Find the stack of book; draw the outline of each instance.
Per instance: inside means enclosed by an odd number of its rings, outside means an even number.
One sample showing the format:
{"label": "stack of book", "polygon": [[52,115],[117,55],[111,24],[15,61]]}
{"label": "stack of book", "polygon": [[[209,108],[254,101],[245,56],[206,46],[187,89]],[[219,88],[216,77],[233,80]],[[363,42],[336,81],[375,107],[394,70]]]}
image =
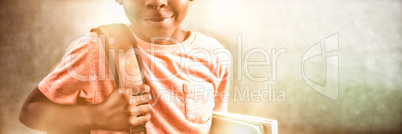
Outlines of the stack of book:
{"label": "stack of book", "polygon": [[276,120],[269,119],[265,118],[251,116],[236,114],[231,113],[213,112],[212,123],[211,129],[210,132],[212,134],[278,134],[278,125]]}

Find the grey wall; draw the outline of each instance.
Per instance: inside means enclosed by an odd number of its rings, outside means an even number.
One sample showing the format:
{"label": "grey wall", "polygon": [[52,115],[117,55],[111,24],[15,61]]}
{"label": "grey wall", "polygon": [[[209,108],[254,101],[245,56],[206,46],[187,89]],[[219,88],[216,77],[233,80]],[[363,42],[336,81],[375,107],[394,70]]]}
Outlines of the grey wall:
{"label": "grey wall", "polygon": [[[402,120],[402,91],[401,87],[402,41],[402,2],[397,0],[366,1],[362,0],[337,1],[327,0],[306,0],[302,1],[290,0],[221,0],[217,1],[209,0],[196,0],[191,5],[189,13],[183,25],[184,29],[199,31],[215,38],[227,47],[233,54],[233,70],[230,94],[229,112],[271,118],[279,121],[279,133],[396,133],[401,132]],[[0,68],[1,72],[0,83],[0,133],[42,133],[23,126],[18,120],[18,112],[25,98],[43,77],[47,75],[60,60],[68,44],[77,37],[86,33],[90,28],[114,22],[127,22],[118,6],[111,0],[73,0],[65,1],[43,0],[15,0],[11,1],[1,0],[0,5]],[[339,49],[335,53],[339,58],[339,86],[338,90],[339,96],[335,101],[317,92],[306,83],[301,74],[302,67],[301,60],[306,51],[318,42],[324,45],[324,39],[338,33],[339,39]],[[271,58],[273,49],[278,50],[282,48],[287,50],[277,58],[277,72],[271,72],[273,63],[268,66],[250,66],[248,70],[239,69],[238,65],[244,65],[244,59],[247,53],[256,49],[266,50]],[[320,85],[326,85],[326,72],[331,70],[326,70],[326,55],[313,58],[304,65],[307,77]],[[249,91],[265,92],[269,85],[275,86],[276,95],[270,94],[264,94],[265,100],[271,96],[271,100],[260,101],[251,99],[239,101],[239,96],[235,93],[244,93],[248,86]],[[250,57],[250,61],[262,61],[267,59],[261,54],[255,53]],[[259,82],[247,76],[247,72],[256,77],[269,76],[269,80]],[[243,44],[239,61],[237,35],[241,35]],[[277,74],[277,80],[272,80],[273,74]],[[251,93],[245,96],[251,98]],[[274,102],[273,98],[279,99]]]}

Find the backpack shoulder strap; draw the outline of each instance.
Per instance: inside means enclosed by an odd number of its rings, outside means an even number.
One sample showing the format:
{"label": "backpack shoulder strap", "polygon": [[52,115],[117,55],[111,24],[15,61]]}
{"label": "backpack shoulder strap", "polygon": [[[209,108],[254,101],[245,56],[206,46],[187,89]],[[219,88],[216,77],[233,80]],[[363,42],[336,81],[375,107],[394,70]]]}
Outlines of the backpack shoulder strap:
{"label": "backpack shoulder strap", "polygon": [[146,80],[144,79],[143,64],[139,53],[137,44],[132,32],[129,27],[125,24],[112,24],[108,25],[102,25],[97,28],[91,29],[91,32],[97,32],[99,36],[99,40],[103,42],[105,50],[105,55],[109,62],[109,66],[113,72],[116,84],[120,88],[125,88],[124,79],[125,79],[123,71],[125,63],[119,63],[122,62],[126,62],[125,59],[121,59],[125,54],[125,53],[133,48],[135,56],[133,57],[137,62],[132,69],[134,69],[134,72],[140,72],[141,76],[139,80],[134,80],[142,82],[142,84],[146,84]]}

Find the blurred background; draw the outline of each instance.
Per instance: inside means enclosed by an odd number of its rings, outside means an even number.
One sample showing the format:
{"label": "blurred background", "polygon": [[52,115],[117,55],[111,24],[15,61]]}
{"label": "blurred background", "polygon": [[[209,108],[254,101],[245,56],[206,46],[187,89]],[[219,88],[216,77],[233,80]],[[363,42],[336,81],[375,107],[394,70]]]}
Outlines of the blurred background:
{"label": "blurred background", "polygon": [[[188,15],[182,25],[182,29],[197,31],[215,38],[232,52],[233,58],[229,108],[229,112],[275,119],[279,124],[279,133],[288,134],[298,133],[303,134],[338,133],[402,133],[402,127],[402,19],[402,1],[398,0],[254,0],[196,0],[191,3]],[[42,134],[43,132],[32,130],[22,125],[18,120],[18,114],[24,100],[27,96],[61,59],[68,44],[76,38],[86,33],[92,28],[105,24],[120,22],[128,23],[121,7],[111,0],[1,0],[0,5],[0,127],[0,134]],[[319,42],[324,46],[324,39],[338,34],[338,49],[335,53],[339,58],[339,80],[336,99],[332,99],[321,94],[309,86],[302,77],[302,58],[306,51]],[[303,67],[307,78],[324,87],[326,83],[326,72],[334,70],[326,70],[326,54],[309,59]],[[250,66],[244,69],[244,60],[247,54],[254,49],[266,50],[268,58],[261,53],[253,53],[246,59],[250,61],[268,61],[272,64],[261,66]],[[270,86],[272,90],[256,100],[242,100],[238,93],[248,93],[244,91],[267,91]],[[272,71],[274,63],[272,49],[287,50],[276,58],[276,71]],[[250,76],[270,78],[263,81],[257,81]],[[238,42],[241,35],[241,50]],[[246,94],[245,98],[250,98],[252,94]]]}

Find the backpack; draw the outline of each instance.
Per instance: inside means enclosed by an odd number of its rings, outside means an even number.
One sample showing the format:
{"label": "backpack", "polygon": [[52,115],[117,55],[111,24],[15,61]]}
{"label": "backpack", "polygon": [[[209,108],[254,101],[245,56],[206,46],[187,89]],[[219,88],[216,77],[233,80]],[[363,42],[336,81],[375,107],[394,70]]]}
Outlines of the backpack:
{"label": "backpack", "polygon": [[[98,33],[99,41],[102,41],[102,44],[104,44],[105,55],[109,63],[109,67],[111,68],[114,78],[115,82],[119,89],[120,93],[124,93],[125,84],[125,80],[127,80],[124,67],[125,63],[120,62],[127,60],[120,54],[126,54],[126,52],[135,54],[132,59],[137,61],[133,68],[133,72],[141,73],[129,81],[135,81],[135,84],[139,85],[143,84],[147,84],[147,83],[144,77],[143,66],[142,60],[139,53],[137,43],[130,28],[125,24],[110,24],[108,25],[103,25],[96,28],[91,29],[91,32],[95,32]],[[129,51],[133,49],[135,51]],[[130,134],[132,133],[130,129]]]}
{"label": "backpack", "polygon": [[141,72],[141,78],[134,81],[140,81],[139,84],[147,84],[146,80],[142,78],[144,78],[143,65],[138,49],[137,43],[134,36],[129,27],[125,24],[110,24],[108,25],[103,25],[93,29],[91,29],[91,32],[97,32],[99,36],[100,41],[102,41],[104,45],[105,51],[105,55],[109,61],[109,66],[112,70],[115,80],[116,84],[120,88],[124,87],[122,80],[124,79],[124,72],[122,72],[121,65],[124,65],[124,63],[121,63],[121,59],[122,55],[118,51],[124,50],[124,52],[128,51],[132,48],[134,50],[135,58],[133,59],[137,61],[137,66],[133,68],[135,72]]}

